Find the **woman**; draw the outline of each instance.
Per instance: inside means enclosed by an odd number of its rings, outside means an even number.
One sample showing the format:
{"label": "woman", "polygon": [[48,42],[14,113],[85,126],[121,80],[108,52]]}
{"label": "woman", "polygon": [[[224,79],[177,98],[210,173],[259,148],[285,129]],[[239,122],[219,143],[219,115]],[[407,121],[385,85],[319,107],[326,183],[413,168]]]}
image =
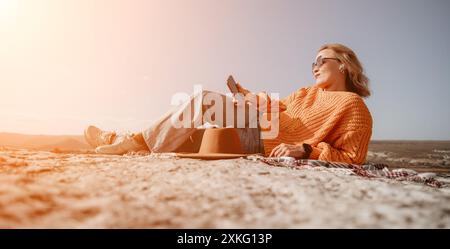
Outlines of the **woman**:
{"label": "woman", "polygon": [[[245,147],[261,152],[267,156],[278,157],[284,156],[361,164],[365,162],[372,130],[372,117],[362,98],[371,95],[368,86],[368,79],[365,75],[362,66],[354,52],[346,46],[339,44],[326,44],[319,49],[316,60],[312,65],[312,71],[316,82],[312,87],[301,88],[280,101],[279,132],[277,137],[272,139],[263,139],[247,130],[241,133],[241,141]],[[189,128],[174,129],[169,122],[175,115],[179,115],[210,92],[206,91],[192,97],[188,103],[170,111],[150,128],[138,134],[116,136],[114,132],[103,131],[91,125],[85,132],[86,138],[91,145],[97,147],[96,152],[111,154],[122,154],[129,151],[148,150],[155,152],[165,152],[174,151],[194,134],[195,129]],[[245,95],[250,92],[238,84],[238,90]],[[207,106],[202,105],[202,114]]]}

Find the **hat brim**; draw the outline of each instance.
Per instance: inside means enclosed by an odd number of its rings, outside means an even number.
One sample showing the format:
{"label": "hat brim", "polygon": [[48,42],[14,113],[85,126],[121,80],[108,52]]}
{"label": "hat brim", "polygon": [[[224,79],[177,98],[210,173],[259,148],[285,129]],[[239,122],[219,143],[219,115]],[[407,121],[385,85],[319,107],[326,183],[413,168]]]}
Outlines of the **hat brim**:
{"label": "hat brim", "polygon": [[239,154],[219,153],[210,153],[206,154],[196,153],[176,153],[176,156],[182,158],[190,158],[195,159],[212,160],[229,159],[233,159],[242,157],[246,157],[251,155],[253,154]]}

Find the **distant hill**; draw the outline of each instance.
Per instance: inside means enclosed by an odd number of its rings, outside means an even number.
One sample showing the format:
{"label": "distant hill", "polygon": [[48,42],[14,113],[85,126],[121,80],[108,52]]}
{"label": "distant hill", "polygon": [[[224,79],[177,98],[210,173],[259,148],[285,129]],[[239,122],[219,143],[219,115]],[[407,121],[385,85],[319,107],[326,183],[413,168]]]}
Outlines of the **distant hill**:
{"label": "distant hill", "polygon": [[45,150],[55,150],[68,151],[87,150],[92,149],[85,141],[83,136],[65,135],[33,135],[13,133],[0,133],[0,146],[6,146],[16,148],[32,149]]}
{"label": "distant hill", "polygon": [[38,147],[38,149],[45,150],[54,150],[58,149],[63,150],[68,150],[72,151],[79,150],[86,150],[91,148],[87,143],[79,141],[79,140],[72,138],[66,138],[54,144],[50,144]]}

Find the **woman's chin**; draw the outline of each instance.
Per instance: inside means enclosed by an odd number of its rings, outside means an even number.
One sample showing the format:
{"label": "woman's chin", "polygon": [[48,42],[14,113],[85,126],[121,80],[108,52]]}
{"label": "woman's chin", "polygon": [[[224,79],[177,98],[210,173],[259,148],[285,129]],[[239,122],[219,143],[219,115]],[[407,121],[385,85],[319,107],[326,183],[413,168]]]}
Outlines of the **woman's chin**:
{"label": "woman's chin", "polygon": [[316,81],[316,84],[315,85],[320,88],[326,89],[329,85],[329,83],[321,81]]}

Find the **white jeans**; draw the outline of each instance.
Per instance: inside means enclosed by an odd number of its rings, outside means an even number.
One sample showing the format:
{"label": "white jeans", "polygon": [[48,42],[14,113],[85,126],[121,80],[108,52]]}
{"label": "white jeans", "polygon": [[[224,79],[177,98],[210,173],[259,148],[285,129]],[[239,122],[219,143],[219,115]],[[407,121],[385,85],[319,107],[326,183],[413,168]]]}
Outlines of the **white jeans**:
{"label": "white jeans", "polygon": [[[234,104],[231,97],[218,93],[204,90],[190,96],[189,100],[178,106],[174,107],[160,118],[157,122],[147,129],[142,132],[145,141],[147,145],[152,152],[171,152],[180,151],[179,148],[189,143],[193,136],[197,136],[199,129],[196,128],[204,124],[204,116],[206,111],[211,108],[212,104],[205,104],[205,97],[216,97],[221,99],[223,104],[223,116],[206,122],[219,127],[229,127],[226,122],[232,122],[232,127],[235,128],[239,135],[242,147],[246,153],[264,153],[263,144],[261,138],[261,133],[257,119],[257,115],[248,115],[257,112],[254,107],[246,105],[246,109],[240,108],[246,113],[238,113],[238,109]],[[174,125],[173,120],[185,119],[187,111],[192,114],[186,117],[190,119],[186,122],[192,125],[185,127],[178,128]],[[237,116],[245,120],[245,124],[241,129],[241,126],[237,126]],[[233,110],[233,113],[228,113],[227,110]]]}

